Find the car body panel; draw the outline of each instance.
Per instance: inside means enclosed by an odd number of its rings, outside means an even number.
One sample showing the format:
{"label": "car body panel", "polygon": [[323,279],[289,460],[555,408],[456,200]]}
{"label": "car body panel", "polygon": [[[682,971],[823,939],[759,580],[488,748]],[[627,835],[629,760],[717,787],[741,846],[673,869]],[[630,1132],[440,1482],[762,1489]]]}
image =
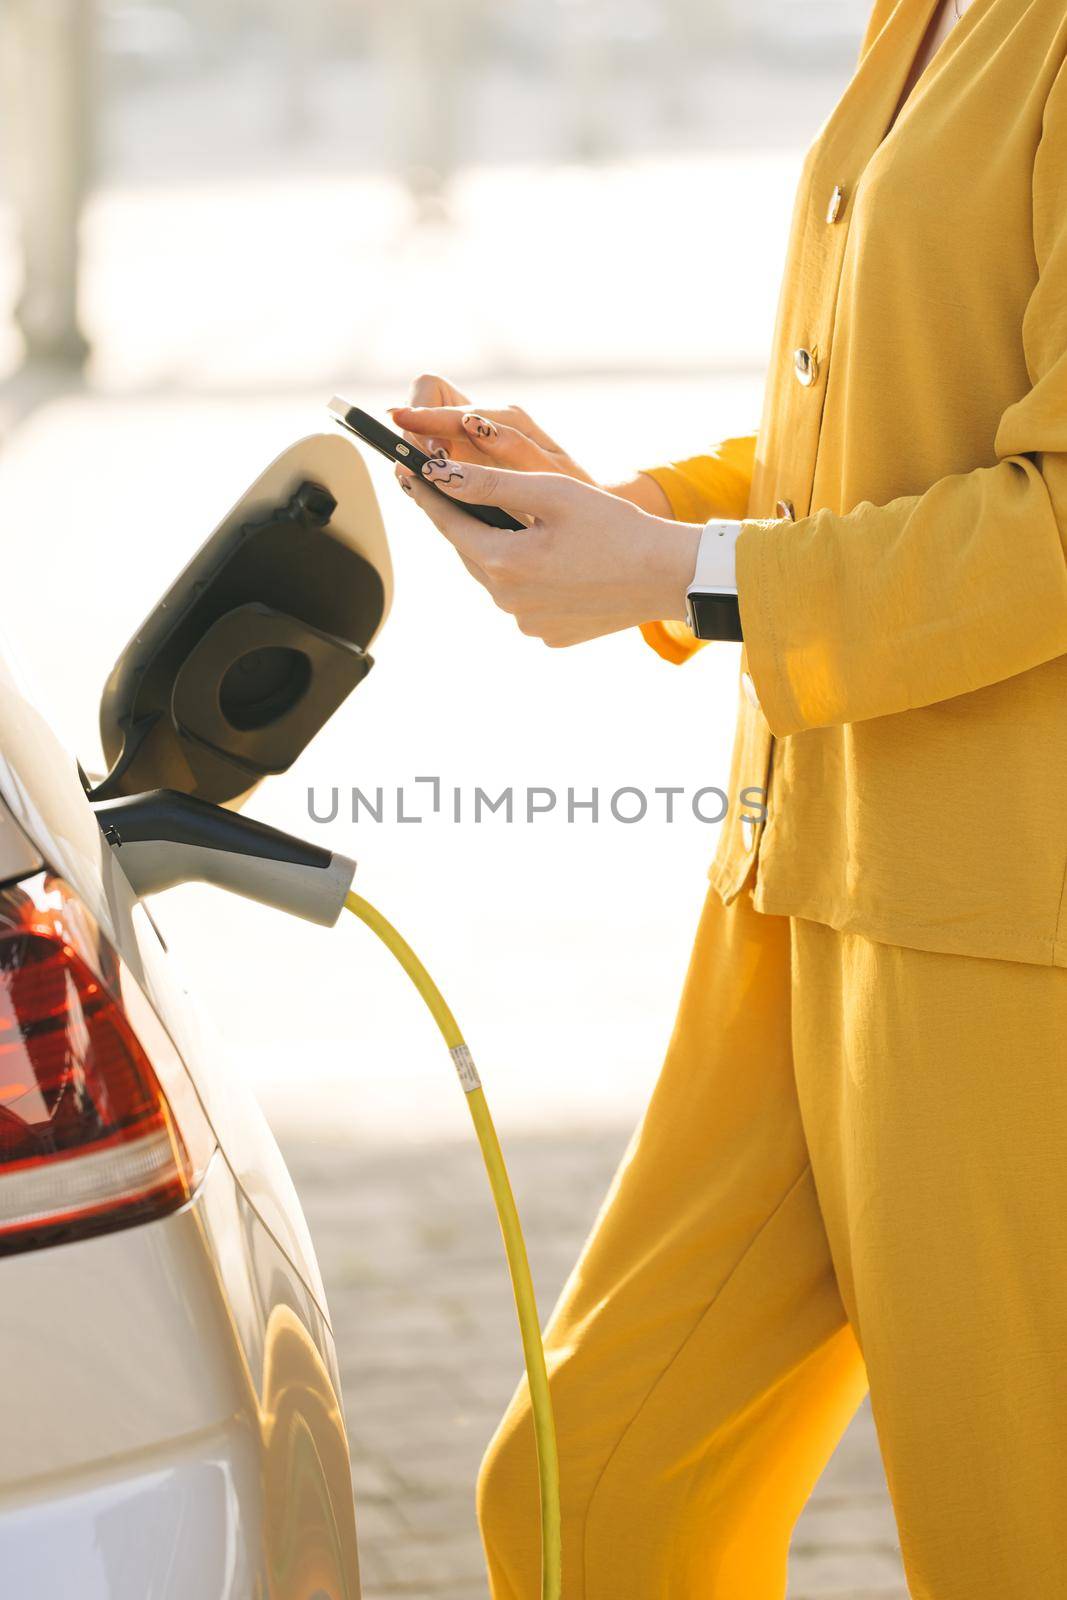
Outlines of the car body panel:
{"label": "car body panel", "polygon": [[33,846],[28,838],[6,811],[0,808],[0,883],[30,876],[41,868],[43,863],[39,853]]}
{"label": "car body panel", "polygon": [[3,1263],[5,1314],[0,1324],[0,1389],[40,1397],[33,1405],[4,1399],[5,1428],[0,1431],[0,1572],[34,1571],[33,1587],[10,1589],[43,1600],[100,1595],[108,1600],[185,1600],[191,1595],[241,1600],[262,1594],[292,1600],[320,1595],[354,1600],[359,1591],[347,1441],[337,1393],[332,1337],[310,1293],[254,1214],[219,1153],[193,1202],[168,1218],[83,1241],[11,1257]]}
{"label": "car body panel", "polygon": [[249,1526],[244,1507],[255,1503],[258,1462],[246,1436],[236,1428],[191,1442],[187,1449],[139,1460],[115,1476],[72,1486],[58,1485],[55,1494],[0,1512],[0,1556],[9,1593],[50,1599],[77,1595],[80,1600],[159,1600],[195,1596],[200,1600],[238,1600],[266,1592],[257,1552],[258,1528]]}
{"label": "car body panel", "polygon": [[109,854],[82,787],[75,759],[64,749],[35,705],[24,680],[16,678],[0,639],[0,801],[9,814],[8,832],[13,821],[34,849],[76,890],[109,938],[118,943],[105,885],[108,876],[105,854]]}
{"label": "car body panel", "polygon": [[76,763],[54,735],[0,650],[0,882],[48,867],[62,876],[90,911],[162,1025],[207,1114],[218,1145],[197,1192],[183,1209],[155,1221],[7,1257],[1,1263],[4,1313],[0,1323],[0,1565],[5,1593],[33,1594],[35,1600],[186,1600],[192,1593],[207,1600],[359,1600],[359,1577],[350,1469],[335,1351],[314,1249],[288,1171],[250,1088],[229,1069],[177,979],[154,923],[135,897],[87,802]]}
{"label": "car body panel", "polygon": [[292,1261],[311,1290],[323,1315],[328,1317],[325,1291],[310,1235],[292,1180],[261,1108],[245,1078],[228,1064],[222,1042],[210,1021],[190,1001],[173,958],[165,952],[157,931],[144,907],[130,906],[129,927],[137,942],[141,983],[183,1058],[210,1123],[240,1186],[272,1236]]}

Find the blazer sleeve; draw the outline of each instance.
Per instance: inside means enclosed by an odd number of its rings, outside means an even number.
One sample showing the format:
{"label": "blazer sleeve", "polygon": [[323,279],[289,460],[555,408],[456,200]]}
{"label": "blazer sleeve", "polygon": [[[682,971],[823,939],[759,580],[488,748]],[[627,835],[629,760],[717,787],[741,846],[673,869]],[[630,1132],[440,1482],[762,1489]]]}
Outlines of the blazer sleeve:
{"label": "blazer sleeve", "polygon": [[879,505],[863,501],[845,515],[822,509],[792,524],[746,519],[736,546],[738,588],[747,663],[771,731],[777,735],[887,715],[953,698],[1011,677],[1067,652],[1067,73],[1062,69],[1047,103],[1033,177],[1034,246],[1039,273],[1022,321],[1023,349],[1032,386],[999,420],[994,442],[995,464],[935,481],[926,492]]}
{"label": "blazer sleeve", "polygon": [[[660,485],[667,497],[675,521],[702,523],[714,518],[741,520],[747,509],[755,455],[756,435],[750,434],[726,439],[711,453],[644,470]],[[654,621],[642,625],[641,632],[647,643],[666,660],[679,665],[690,658],[701,646],[684,623],[673,621]]]}

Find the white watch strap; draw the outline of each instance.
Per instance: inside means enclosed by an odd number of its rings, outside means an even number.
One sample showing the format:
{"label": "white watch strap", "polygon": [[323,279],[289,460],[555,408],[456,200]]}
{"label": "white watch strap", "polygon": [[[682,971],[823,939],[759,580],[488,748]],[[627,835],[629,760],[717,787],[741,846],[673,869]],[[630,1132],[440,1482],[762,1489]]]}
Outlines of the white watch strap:
{"label": "white watch strap", "polygon": [[735,546],[743,524],[739,521],[710,520],[705,524],[698,547],[696,563],[691,587],[698,590],[736,592]]}

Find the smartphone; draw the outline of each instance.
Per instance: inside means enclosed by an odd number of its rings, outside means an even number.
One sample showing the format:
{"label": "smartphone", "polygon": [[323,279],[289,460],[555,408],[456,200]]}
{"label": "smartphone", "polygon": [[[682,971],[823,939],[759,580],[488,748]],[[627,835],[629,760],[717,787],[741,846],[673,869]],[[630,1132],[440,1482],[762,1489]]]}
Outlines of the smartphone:
{"label": "smartphone", "polygon": [[[329,402],[328,409],[332,417],[348,430],[389,459],[404,465],[419,475],[430,458],[415,446],[368,414],[336,395]],[[454,500],[430,482],[433,488],[452,504],[491,527],[512,531],[525,531],[525,525],[499,507],[471,504]]]}

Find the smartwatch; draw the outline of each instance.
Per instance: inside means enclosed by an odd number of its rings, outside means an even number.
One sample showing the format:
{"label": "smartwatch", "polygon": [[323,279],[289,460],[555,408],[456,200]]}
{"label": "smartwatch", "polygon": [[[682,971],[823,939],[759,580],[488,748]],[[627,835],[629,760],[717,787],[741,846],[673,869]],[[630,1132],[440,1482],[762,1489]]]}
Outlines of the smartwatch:
{"label": "smartwatch", "polygon": [[686,622],[697,639],[743,642],[738,596],[736,590],[702,588],[695,584],[688,589],[686,596]]}

